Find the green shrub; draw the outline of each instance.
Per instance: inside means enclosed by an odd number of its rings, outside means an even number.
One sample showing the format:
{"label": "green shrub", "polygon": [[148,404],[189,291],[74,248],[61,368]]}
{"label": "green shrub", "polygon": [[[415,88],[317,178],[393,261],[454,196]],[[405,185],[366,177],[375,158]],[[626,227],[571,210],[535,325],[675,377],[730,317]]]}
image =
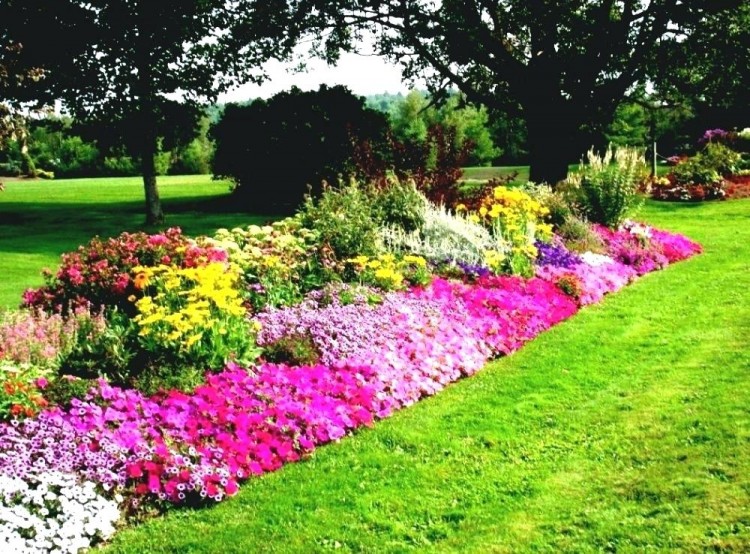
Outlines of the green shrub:
{"label": "green shrub", "polygon": [[90,389],[96,385],[96,379],[83,379],[68,375],[63,375],[56,379],[50,381],[44,390],[44,397],[51,404],[63,407],[68,406],[73,398],[83,399]]}
{"label": "green shrub", "polygon": [[412,184],[396,182],[373,191],[373,207],[374,213],[381,225],[392,225],[400,227],[408,232],[414,231],[424,227],[424,216],[427,200]]}
{"label": "green shrub", "polygon": [[713,168],[703,163],[702,156],[695,156],[685,161],[680,163],[674,167],[671,173],[672,178],[677,185],[709,185],[719,183],[722,179],[720,173]]}
{"label": "green shrub", "polygon": [[721,143],[709,143],[699,156],[703,165],[713,169],[724,177],[735,173],[742,159],[742,155]]}
{"label": "green shrub", "polygon": [[643,154],[635,149],[627,148],[608,149],[602,157],[591,150],[587,153],[588,163],[582,166],[578,173],[573,175],[570,180],[573,185],[571,191],[582,215],[592,222],[601,224],[611,228],[617,228],[627,216],[640,206],[642,200],[638,193],[641,184],[646,176],[646,166]]}
{"label": "green shrub", "polygon": [[99,174],[100,170],[99,160],[100,154],[98,149],[95,144],[83,141],[82,137],[76,136],[72,136],[63,138],[57,150],[49,155],[54,157],[50,161],[50,167],[55,171],[57,176],[66,178],[73,177],[90,177]]}
{"label": "green shrub", "polygon": [[256,100],[247,105],[230,104],[226,106],[220,121],[213,125],[210,134],[216,145],[212,171],[216,177],[232,178],[236,185],[233,192],[237,206],[258,213],[290,213],[300,206],[309,187],[313,196],[319,196],[324,183],[335,184],[341,175],[353,175],[352,159],[357,141],[367,141],[378,145],[384,142],[388,124],[386,115],[367,108],[362,97],[358,97],[342,86],[328,87],[324,85],[317,91],[302,91],[296,88],[275,95],[267,100]]}
{"label": "green shrub", "polygon": [[381,251],[378,231],[379,227],[375,216],[372,198],[361,186],[353,182],[346,186],[334,188],[325,188],[317,200],[308,195],[299,213],[302,225],[316,232],[320,243],[326,248],[330,249],[337,260],[341,261],[360,255],[374,256]]}
{"label": "green shrub", "polygon": [[111,176],[134,176],[139,174],[139,169],[138,165],[131,156],[122,155],[118,156],[105,157],[103,162],[105,174]]}
{"label": "green shrub", "polygon": [[17,177],[22,174],[21,170],[21,166],[19,162],[14,160],[12,161],[0,163],[0,176],[13,177]]}
{"label": "green shrub", "polygon": [[213,150],[209,141],[196,138],[183,148],[177,151],[174,155],[169,169],[169,173],[179,175],[206,174],[210,173]]}
{"label": "green shrub", "polygon": [[73,345],[69,352],[61,357],[60,373],[83,379],[93,379],[104,376],[116,384],[128,384],[140,361],[137,357],[138,349],[136,336],[137,331],[130,318],[121,312],[114,311],[107,315],[107,324],[103,326],[96,320],[82,320],[74,336]]}
{"label": "green shrub", "polygon": [[724,177],[734,174],[742,168],[744,162],[741,154],[721,143],[711,142],[700,152],[675,166],[672,171],[669,179],[678,185],[711,185],[720,183]]}

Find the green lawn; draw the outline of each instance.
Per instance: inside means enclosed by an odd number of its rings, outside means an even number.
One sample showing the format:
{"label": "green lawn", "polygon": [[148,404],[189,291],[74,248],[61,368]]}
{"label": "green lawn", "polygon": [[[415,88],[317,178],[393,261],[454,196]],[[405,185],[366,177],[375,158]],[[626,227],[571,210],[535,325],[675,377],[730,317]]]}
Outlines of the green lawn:
{"label": "green lawn", "polygon": [[539,552],[750,551],[750,296],[750,200],[695,205],[648,204],[640,217],[661,227],[685,233],[705,244],[705,254],[651,275],[543,335],[512,356],[490,363],[483,372],[336,444],[321,449],[311,459],[247,483],[238,496],[208,510],[176,510],[119,534],[106,552],[406,552]]}
{"label": "green lawn", "polygon": [[[22,290],[42,283],[41,272],[42,267],[56,268],[62,252],[74,250],[78,245],[87,243],[95,234],[104,237],[115,236],[124,231],[148,230],[153,231],[158,229],[144,227],[144,207],[142,182],[140,178],[105,178],[49,181],[11,181],[5,183],[5,191],[0,192],[0,301],[0,307],[13,307],[18,306]],[[212,181],[209,176],[170,176],[158,178],[159,188],[167,217],[166,226],[178,226],[191,235],[213,232],[217,228],[258,222],[264,219],[234,212],[227,201],[229,184],[223,181]]]}

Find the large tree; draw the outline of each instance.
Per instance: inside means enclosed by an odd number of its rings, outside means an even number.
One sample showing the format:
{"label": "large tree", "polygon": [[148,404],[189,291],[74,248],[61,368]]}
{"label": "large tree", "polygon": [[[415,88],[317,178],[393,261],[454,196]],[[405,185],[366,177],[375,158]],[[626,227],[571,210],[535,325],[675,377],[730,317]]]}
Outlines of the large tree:
{"label": "large tree", "polygon": [[[179,0],[58,0],[53,7],[38,0],[5,0],[0,11],[0,25],[8,36],[37,56],[38,65],[44,68],[46,84],[77,118],[130,122],[137,130],[132,146],[140,157],[145,191],[147,224],[155,224],[164,220],[156,182],[154,159],[158,146],[160,123],[178,99],[185,104],[207,104],[233,84],[261,78],[260,65],[271,57],[284,57],[294,44],[296,24],[289,17],[296,5],[294,1],[264,0],[205,0],[190,2]],[[44,32],[30,33],[38,21],[45,22]],[[59,43],[68,54],[61,57],[54,47]],[[70,44],[71,32],[76,39]]]}
{"label": "large tree", "polygon": [[707,129],[719,127],[729,130],[736,127],[742,128],[750,126],[750,102],[747,97],[750,86],[750,2],[743,2],[733,10],[712,14],[689,22],[681,34],[664,41],[654,65],[654,84],[659,94],[674,99],[691,108],[695,116],[687,124],[686,129],[694,139]]}
{"label": "large tree", "polygon": [[527,125],[532,180],[554,183],[566,177],[568,163],[577,159],[591,138],[611,122],[619,102],[634,84],[648,79],[648,61],[659,47],[660,39],[681,34],[683,40],[703,18],[731,10],[744,0],[412,0],[310,0],[307,8],[318,16],[319,29],[336,29],[334,33],[322,33],[323,51],[335,57],[339,48],[352,49],[363,32],[375,32],[379,52],[403,64],[405,77],[425,76],[433,92],[455,86],[470,99],[492,109],[515,103],[521,106]]}

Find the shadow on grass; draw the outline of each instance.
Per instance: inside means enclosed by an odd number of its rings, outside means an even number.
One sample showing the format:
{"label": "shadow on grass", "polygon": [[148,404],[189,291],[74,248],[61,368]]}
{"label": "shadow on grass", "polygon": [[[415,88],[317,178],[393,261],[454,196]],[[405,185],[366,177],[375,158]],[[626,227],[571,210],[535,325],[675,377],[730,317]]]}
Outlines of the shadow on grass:
{"label": "shadow on grass", "polygon": [[125,201],[108,204],[49,202],[13,202],[0,204],[0,252],[58,255],[88,241],[95,236],[107,237],[116,236],[123,232],[143,231],[153,233],[172,227],[181,227],[184,233],[190,236],[213,233],[217,228],[264,224],[280,218],[275,214],[251,214],[239,211],[237,205],[230,196],[205,195],[186,199],[166,199],[162,202],[166,218],[164,225],[146,226],[143,201]]}

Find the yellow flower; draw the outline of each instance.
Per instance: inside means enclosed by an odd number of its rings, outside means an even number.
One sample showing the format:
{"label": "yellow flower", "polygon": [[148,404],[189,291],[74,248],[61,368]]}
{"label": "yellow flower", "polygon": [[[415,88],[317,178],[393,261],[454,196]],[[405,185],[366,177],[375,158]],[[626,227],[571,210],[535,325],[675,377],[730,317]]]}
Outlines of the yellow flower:
{"label": "yellow flower", "polygon": [[192,347],[192,346],[202,338],[202,333],[198,333],[191,336],[185,341],[185,347],[188,348]]}
{"label": "yellow flower", "polygon": [[360,255],[349,259],[346,261],[359,266],[363,266],[366,265],[369,259],[368,256]]}
{"label": "yellow flower", "polygon": [[427,262],[424,258],[420,256],[410,255],[405,255],[402,261],[408,264],[413,264],[420,267],[426,267]]}
{"label": "yellow flower", "polygon": [[455,207],[456,211],[466,211],[467,209],[466,205],[462,203],[460,203]]}

